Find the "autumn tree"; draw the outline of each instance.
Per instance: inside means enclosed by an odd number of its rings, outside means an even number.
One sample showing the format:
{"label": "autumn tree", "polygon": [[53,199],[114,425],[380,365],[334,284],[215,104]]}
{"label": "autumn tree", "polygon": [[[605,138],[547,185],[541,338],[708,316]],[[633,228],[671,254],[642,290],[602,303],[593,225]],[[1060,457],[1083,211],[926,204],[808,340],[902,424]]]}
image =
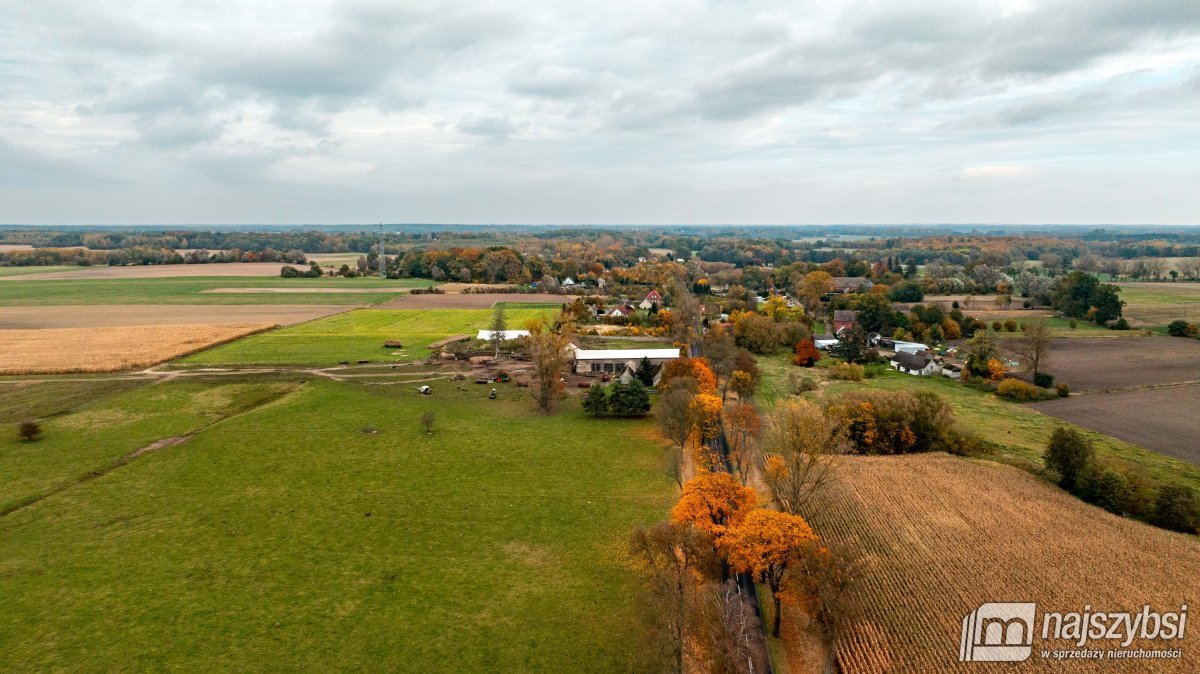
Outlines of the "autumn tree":
{"label": "autumn tree", "polygon": [[990,376],[990,371],[988,365],[989,361],[998,357],[999,351],[993,339],[987,330],[979,330],[967,343],[967,352],[964,359],[968,373],[974,376]]}
{"label": "autumn tree", "polygon": [[822,297],[834,291],[833,277],[827,271],[814,271],[803,276],[797,284],[795,290],[797,296],[809,316],[816,316],[820,310]]}
{"label": "autumn tree", "polygon": [[710,393],[700,393],[691,401],[689,409],[697,444],[697,456],[706,469],[712,470],[720,465],[720,457],[711,450],[711,445],[720,435],[721,429],[720,424],[723,405],[721,399]]}
{"label": "autumn tree", "polygon": [[798,594],[807,601],[806,612],[815,617],[828,641],[836,642],[841,628],[852,624],[862,608],[851,590],[860,580],[863,572],[863,560],[848,546],[836,544],[825,545],[817,541],[803,546],[793,561],[793,583]]}
{"label": "autumn tree", "polygon": [[700,606],[702,630],[696,635],[711,666],[711,671],[726,674],[753,674],[768,671],[768,649],[759,618],[752,603],[732,577],[720,585],[712,584],[705,589],[704,601]]}
{"label": "autumn tree", "polygon": [[812,367],[815,363],[821,359],[821,353],[816,347],[813,339],[809,338],[796,344],[795,349],[795,355],[793,361],[795,365],[806,367]]}
{"label": "autumn tree", "polygon": [[755,444],[762,431],[762,420],[753,405],[746,403],[738,403],[728,407],[723,413],[729,444],[729,457],[737,471],[743,486],[747,483],[754,454]]}
{"label": "autumn tree", "polygon": [[665,386],[678,377],[689,377],[695,380],[699,392],[706,393],[715,393],[717,386],[717,377],[704,357],[691,358],[679,357],[664,364],[662,374],[660,378],[660,384]]}
{"label": "autumn tree", "polygon": [[554,401],[564,388],[563,371],[568,361],[569,330],[564,328],[557,332],[551,330],[544,320],[530,322],[528,326],[531,335],[527,338],[527,348],[533,368],[533,372],[537,385],[534,393],[538,407],[544,414],[549,414],[553,407]]}
{"label": "autumn tree", "polygon": [[771,591],[774,605],[773,636],[779,638],[781,623],[781,604],[783,600],[793,601],[798,598],[790,593],[785,594],[785,584],[789,579],[788,572],[805,546],[816,542],[817,538],[805,520],[797,515],[765,509],[755,509],[744,515],[742,520],[727,528],[717,540],[717,547],[733,571],[750,574],[757,582],[765,583]]}
{"label": "autumn tree", "polygon": [[833,480],[839,458],[850,450],[844,430],[815,403],[801,399],[789,399],[776,405],[768,417],[761,445],[764,477],[776,501],[785,512],[798,514],[809,505],[812,498]]}
{"label": "autumn tree", "polygon": [[757,495],[753,489],[739,484],[733,476],[724,472],[708,472],[699,475],[685,484],[679,502],[672,508],[671,517],[672,522],[690,524],[716,540],[731,526],[738,524],[757,504]]}
{"label": "autumn tree", "polygon": [[649,527],[636,529],[630,539],[629,549],[632,558],[648,576],[648,641],[653,649],[661,649],[661,659],[668,665],[666,670],[679,674],[683,673],[683,668],[689,619],[689,592],[699,577],[715,574],[716,561],[713,551],[713,542],[703,531],[685,523],[662,523]]}
{"label": "autumn tree", "polygon": [[38,422],[31,420],[20,422],[18,429],[18,438],[23,441],[30,442],[37,440],[42,434],[42,428]]}
{"label": "autumn tree", "polygon": [[704,334],[701,343],[701,350],[711,369],[716,376],[719,382],[724,382],[722,389],[722,400],[728,387],[729,378],[736,369],[738,358],[738,349],[733,336],[719,324],[716,324]]}
{"label": "autumn tree", "polygon": [[678,485],[682,489],[682,478],[683,454],[688,440],[691,436],[694,423],[692,416],[691,402],[695,394],[694,389],[689,389],[686,384],[695,381],[687,378],[674,380],[659,397],[656,413],[656,421],[664,437],[671,441],[671,454],[668,459],[670,473]]}
{"label": "autumn tree", "polygon": [[1051,328],[1045,319],[1037,319],[1025,323],[1023,327],[1023,336],[1006,341],[1006,345],[1010,353],[1020,362],[1030,369],[1036,384],[1042,367],[1049,358],[1052,336]]}
{"label": "autumn tree", "polygon": [[756,379],[746,372],[739,370],[734,371],[729,379],[729,388],[732,388],[738,396],[740,400],[746,400],[752,397],[756,388]]}
{"label": "autumn tree", "polygon": [[672,326],[672,334],[676,341],[682,343],[690,343],[698,332],[701,320],[700,302],[685,284],[675,281],[672,285],[670,292],[673,304],[671,308]]}

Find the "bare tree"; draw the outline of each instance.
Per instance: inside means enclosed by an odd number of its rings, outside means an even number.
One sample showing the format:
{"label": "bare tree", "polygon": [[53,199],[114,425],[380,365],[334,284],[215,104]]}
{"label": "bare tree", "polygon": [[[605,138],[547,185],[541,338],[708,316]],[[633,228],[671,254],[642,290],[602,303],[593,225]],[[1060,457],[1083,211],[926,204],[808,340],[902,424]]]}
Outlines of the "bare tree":
{"label": "bare tree", "polygon": [[673,382],[660,397],[656,414],[656,419],[663,436],[672,441],[671,464],[671,473],[679,487],[682,488],[682,462],[683,454],[694,425],[693,413],[691,402],[695,394],[694,390],[689,390],[685,382]]}
{"label": "bare tree", "polygon": [[535,399],[540,410],[548,415],[551,411],[555,400],[564,388],[563,371],[568,361],[567,347],[570,335],[569,329],[564,327],[555,333],[543,320],[529,323],[530,336],[527,340],[527,348],[533,367],[536,382]]}
{"label": "bare tree", "polygon": [[507,321],[504,308],[502,303],[497,302],[494,307],[492,320],[490,338],[494,346],[494,359],[498,360],[499,356],[500,347],[505,338],[505,333],[507,329]]}
{"label": "bare tree", "polygon": [[436,414],[433,410],[428,410],[423,412],[420,418],[421,427],[426,434],[432,434],[436,421]]}
{"label": "bare tree", "polygon": [[713,585],[706,593],[706,602],[704,607],[705,629],[704,634],[705,650],[711,657],[712,671],[730,674],[755,674],[767,671],[767,646],[761,622],[748,598],[742,594],[736,582],[731,579],[720,585]]}
{"label": "bare tree", "polygon": [[640,565],[648,576],[649,584],[647,595],[649,601],[648,630],[653,645],[663,650],[668,670],[676,674],[683,673],[686,639],[690,617],[689,604],[690,587],[694,581],[694,574],[714,574],[716,562],[712,540],[699,530],[689,525],[663,522],[648,528],[640,528],[634,531],[630,540],[630,552],[634,561]]}
{"label": "bare tree", "polygon": [[836,422],[826,417],[822,409],[813,402],[800,399],[793,399],[779,403],[769,414],[760,447],[765,479],[781,509],[792,515],[811,515],[813,497],[833,480],[840,457],[849,451],[849,444]]}
{"label": "bare tree", "polygon": [[1023,327],[1023,336],[1008,340],[1007,349],[1016,359],[1030,369],[1036,379],[1049,357],[1052,340],[1052,331],[1046,319],[1035,319],[1025,323]]}
{"label": "bare tree", "polygon": [[1200,280],[1200,257],[1195,258],[1188,258],[1180,260],[1177,264],[1177,268],[1183,278],[1191,280]]}
{"label": "bare tree", "polygon": [[816,602],[814,616],[828,641],[835,642],[844,628],[854,622],[862,610],[853,589],[862,576],[864,562],[851,546],[842,543],[823,541],[806,546],[796,554],[796,572]]}
{"label": "bare tree", "polygon": [[672,333],[676,341],[690,343],[695,335],[699,334],[701,315],[700,303],[688,287],[683,282],[675,281],[670,291],[672,299],[671,316]]}

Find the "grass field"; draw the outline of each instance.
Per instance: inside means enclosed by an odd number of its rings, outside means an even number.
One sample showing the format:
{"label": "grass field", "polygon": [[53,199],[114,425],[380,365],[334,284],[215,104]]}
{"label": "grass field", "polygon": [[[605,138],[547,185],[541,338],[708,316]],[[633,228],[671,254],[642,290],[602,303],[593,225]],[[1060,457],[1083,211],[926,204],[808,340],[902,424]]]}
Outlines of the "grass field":
{"label": "grass field", "polygon": [[[860,382],[830,382],[821,389],[819,395],[829,396],[861,388],[884,390],[928,390],[939,394],[951,404],[962,427],[997,445],[998,459],[1035,471],[1040,470],[1047,441],[1055,427],[1071,424],[1039,411],[1036,405],[1022,405],[1003,400],[991,393],[970,388],[943,377],[917,377],[888,370],[882,376]],[[1200,467],[1098,432],[1076,426],[1095,443],[1097,458],[1119,460],[1139,467],[1156,479],[1188,485],[1200,491]],[[790,371],[801,371],[781,357],[759,360],[764,372],[763,399],[768,404],[787,395],[787,376]],[[813,368],[809,373],[823,378],[823,368]]]}
{"label": "grass field", "polygon": [[[1038,478],[1008,466],[939,454],[849,458],[840,465],[837,479],[807,515],[817,534],[855,550],[864,564],[863,579],[851,592],[862,613],[837,647],[841,671],[851,674],[882,672],[931,674],[967,670],[957,659],[963,617],[985,602],[1036,602],[1038,612],[1126,611],[1137,614],[1146,603],[1155,611],[1179,611],[1182,604],[1195,605],[1195,580],[1200,574],[1200,547],[1193,538],[1115,516],[1081,501]],[[1128,648],[1180,648],[1183,656],[1175,660],[1079,660],[1061,664],[1040,656],[1041,649],[1078,649],[1074,639],[1042,639],[1040,627],[1035,631],[1033,654],[1027,661],[1006,663],[1002,671],[1141,672],[1196,672],[1200,666],[1200,636],[1188,629],[1184,641],[1134,640]],[[1121,647],[1102,638],[1086,644],[1095,650]]]}
{"label": "grass field", "polygon": [[[180,361],[186,364],[204,364],[208,365],[242,363],[267,364],[334,364],[342,361],[405,362],[429,356],[427,345],[453,334],[473,334],[489,327],[493,312],[489,309],[386,310],[365,309],[340,314],[316,321],[260,334],[196,354]],[[549,306],[539,309],[516,309],[507,311],[508,324],[514,329],[531,319],[553,315],[559,308]],[[404,343],[404,349],[388,349],[383,346],[384,340],[398,340]]]}
{"label": "grass field", "polygon": [[8,378],[0,380],[0,424],[17,422],[28,419],[40,419],[59,415],[95,401],[142,385],[146,381],[131,378],[94,380],[77,378],[63,378],[46,381],[30,381]]}
{"label": "grass field", "polygon": [[1121,298],[1127,303],[1123,314],[1130,319],[1149,325],[1163,326],[1178,318],[1194,322],[1200,321],[1200,283],[1134,282],[1124,282],[1119,284],[1121,288]]}
{"label": "grass field", "polygon": [[[675,489],[661,469],[662,450],[648,438],[650,422],[587,420],[573,403],[554,417],[534,414],[531,401],[505,386],[499,401],[437,385],[434,399],[419,396],[407,387],[354,385],[321,380],[303,384],[273,402],[208,426],[186,442],[141,456],[106,473],[0,518],[0,670],[9,671],[433,671],[628,672],[638,627],[631,618],[636,587],[621,558],[630,529],[662,518]],[[33,475],[3,487],[9,500],[68,479],[155,439],[191,431],[273,384],[243,383],[239,394],[178,381],[143,388],[48,422],[45,440],[14,449],[11,425],[0,428],[4,474]],[[419,430],[418,416],[429,408],[438,411],[437,432],[429,437]]]}
{"label": "grass field", "polygon": [[29,266],[7,267],[0,267],[0,277],[22,276],[31,275],[72,271],[82,269],[84,267],[70,266]]}
{"label": "grass field", "polygon": [[[386,301],[395,296],[387,293],[343,293],[329,292],[340,288],[353,289],[396,288],[398,294],[410,288],[432,286],[432,281],[417,279],[383,280],[375,278],[345,279],[341,278],[289,279],[266,277],[185,277],[181,278],[120,278],[77,280],[28,280],[0,282],[0,306],[46,305],[134,304],[373,304]],[[320,292],[254,293],[233,293],[205,292],[223,288],[273,288],[296,289],[311,288]]]}
{"label": "grass field", "polygon": [[0,330],[0,374],[109,372],[148,367],[197,350],[271,327],[271,325],[191,325],[164,325],[18,330]]}

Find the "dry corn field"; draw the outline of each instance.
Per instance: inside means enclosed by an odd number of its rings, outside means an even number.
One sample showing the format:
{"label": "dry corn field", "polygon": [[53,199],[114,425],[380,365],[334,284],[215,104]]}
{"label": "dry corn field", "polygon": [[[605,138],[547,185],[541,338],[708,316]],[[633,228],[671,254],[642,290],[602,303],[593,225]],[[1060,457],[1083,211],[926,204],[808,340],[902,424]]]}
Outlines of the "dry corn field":
{"label": "dry corn field", "polygon": [[158,325],[91,328],[73,328],[26,330],[0,330],[0,374],[69,373],[107,372],[146,367],[217,344],[272,327],[274,325]]}
{"label": "dry corn field", "polygon": [[[1067,612],[1140,612],[1146,603],[1155,611],[1179,611],[1182,604],[1195,605],[1200,581],[1200,541],[1119,517],[1085,504],[1032,475],[1009,466],[942,455],[915,455],[899,457],[852,457],[843,464],[837,484],[831,487],[810,519],[820,536],[845,543],[862,554],[865,570],[855,592],[861,608],[856,624],[835,648],[843,671],[849,674],[876,672],[952,672],[968,667],[981,671],[1146,672],[1200,672],[1200,638],[1192,625],[1183,641],[1134,641],[1129,648],[1182,648],[1181,660],[1075,660],[1057,663],[1041,656],[1040,649],[1081,649],[1067,639],[1041,640],[1042,611]],[[1032,656],[1022,663],[958,663],[959,639],[964,616],[986,602],[1037,602]],[[1091,640],[1084,648],[1109,650],[1107,640]]]}

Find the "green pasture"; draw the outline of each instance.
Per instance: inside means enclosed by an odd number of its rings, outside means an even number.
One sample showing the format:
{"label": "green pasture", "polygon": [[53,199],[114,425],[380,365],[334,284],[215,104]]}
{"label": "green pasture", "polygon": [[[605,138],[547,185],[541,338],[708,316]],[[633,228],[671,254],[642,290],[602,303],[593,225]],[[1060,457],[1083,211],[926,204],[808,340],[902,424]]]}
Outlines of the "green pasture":
{"label": "green pasture", "polygon": [[[186,364],[222,365],[231,364],[335,364],[343,361],[406,362],[427,357],[429,344],[455,334],[475,335],[479,329],[489,329],[493,314],[492,309],[437,309],[423,310],[361,309],[314,321],[251,336],[192,355],[178,362]],[[526,321],[553,315],[559,310],[557,306],[544,305],[536,309],[531,308],[507,310],[507,321],[510,329],[521,329]],[[405,348],[393,349],[382,346],[385,340],[399,340]]]}
{"label": "green pasture", "polygon": [[[0,282],[0,306],[49,305],[164,304],[377,304],[397,296],[386,292],[358,293],[336,293],[329,290],[353,289],[396,288],[398,295],[411,288],[432,286],[434,281],[420,279],[338,278],[334,277],[286,279],[275,277],[177,277],[173,278],[140,278],[33,280]],[[311,293],[222,293],[204,292],[221,288],[269,288],[314,289],[320,291]]]}
{"label": "green pasture", "polygon": [[[640,629],[634,619],[638,577],[624,566],[625,542],[633,527],[662,519],[676,491],[662,470],[662,449],[647,437],[651,421],[591,421],[570,401],[552,417],[537,414],[526,392],[504,386],[498,400],[488,401],[484,392],[434,384],[434,397],[422,397],[409,387],[349,384],[323,380],[279,385],[274,378],[228,385],[176,381],[147,386],[54,419],[39,442],[16,446],[11,425],[0,426],[0,457],[7,500],[77,476],[156,439],[202,429],[188,441],[146,454],[0,517],[0,671],[164,671],[629,672]],[[426,436],[417,420],[426,410],[436,410],[435,432]]]}

